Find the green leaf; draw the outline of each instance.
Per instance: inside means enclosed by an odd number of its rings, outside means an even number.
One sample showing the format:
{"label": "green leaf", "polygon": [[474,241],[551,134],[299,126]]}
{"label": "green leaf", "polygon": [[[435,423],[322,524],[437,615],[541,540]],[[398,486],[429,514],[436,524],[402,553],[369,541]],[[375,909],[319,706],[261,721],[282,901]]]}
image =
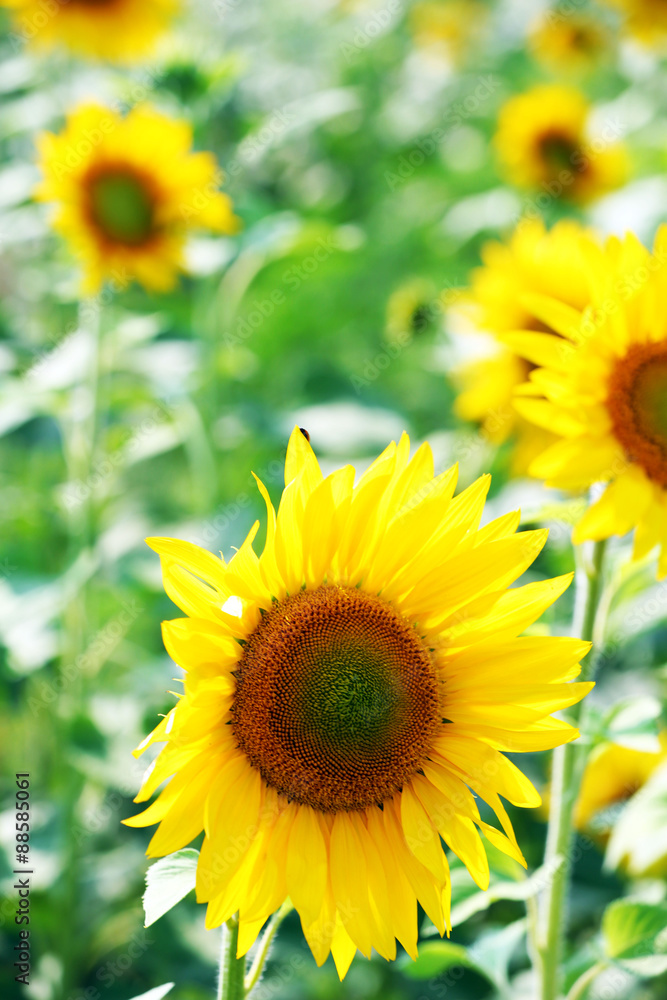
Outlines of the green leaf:
{"label": "green leaf", "polygon": [[412,979],[431,979],[437,977],[450,968],[458,967],[469,968],[488,978],[488,976],[474,961],[463,946],[444,940],[428,942],[420,945],[418,958],[414,961],[407,958],[403,959],[400,964],[403,972]]}
{"label": "green leaf", "polygon": [[168,911],[195,887],[196,877],[196,870],[199,852],[191,848],[186,848],[159,860],[148,869],[146,875],[146,889],[143,899],[145,915],[145,926],[148,927]]}
{"label": "green leaf", "polygon": [[647,976],[658,975],[667,970],[667,903],[652,904],[627,900],[617,900],[608,907],[603,917],[602,927],[605,949],[610,958],[637,974]]}
{"label": "green leaf", "polygon": [[161,1000],[172,989],[175,984],[173,983],[168,983],[152,989],[140,995],[134,997],[132,1000]]}
{"label": "green leaf", "polygon": [[[623,865],[629,874],[638,877],[655,875],[660,877],[663,873],[667,851],[667,763],[659,767],[640,790],[630,799],[616,823],[607,847],[605,862],[607,868],[616,868]],[[641,831],[641,837],[637,837],[637,831]]]}
{"label": "green leaf", "polygon": [[614,706],[608,713],[603,722],[603,730],[607,739],[629,748],[647,752],[661,752],[658,737],[662,707],[659,701],[651,695],[625,699]]}
{"label": "green leaf", "polygon": [[481,935],[470,949],[469,954],[478,969],[483,969],[486,977],[497,984],[507,984],[509,966],[513,955],[518,945],[525,937],[527,923],[526,919],[522,918],[499,929],[493,929]]}
{"label": "green leaf", "polygon": [[579,498],[560,501],[555,501],[536,508],[529,508],[522,512],[520,523],[523,525],[528,524],[539,524],[551,521],[573,525],[580,519],[585,509],[585,503]]}

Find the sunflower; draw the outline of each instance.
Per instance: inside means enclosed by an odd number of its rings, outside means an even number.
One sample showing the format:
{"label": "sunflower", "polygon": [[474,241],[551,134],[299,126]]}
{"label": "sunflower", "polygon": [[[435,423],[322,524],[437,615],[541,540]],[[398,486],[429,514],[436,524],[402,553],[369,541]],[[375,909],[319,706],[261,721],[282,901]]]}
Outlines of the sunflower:
{"label": "sunflower", "polygon": [[76,54],[123,63],[135,61],[150,53],[160,35],[165,31],[180,7],[178,0],[53,0],[52,4],[40,0],[0,0],[0,5],[12,8],[16,33],[36,46],[51,46],[62,44]]}
{"label": "sunflower", "polygon": [[[516,532],[519,514],[509,514],[478,528],[490,477],[480,479],[454,499],[455,467],[434,478],[431,451],[423,444],[410,461],[408,437],[390,445],[354,485],[354,469],[348,465],[324,478],[306,438],[297,427],[288,442],[283,495],[276,516],[263,483],[257,482],[267,507],[267,537],[260,557],[252,548],[259,521],[228,564],[188,542],[155,538],[147,542],[160,554],[166,592],[187,616],[163,624],[168,654],[186,671],[183,696],[136,752],[159,740],[168,743],[149,769],[136,801],[145,801],[173,774],[172,780],[145,812],[125,822],[136,827],[161,823],[147,850],[150,857],[171,854],[205,830],[198,866],[197,898],[207,903],[207,927],[215,927],[239,911],[239,956],[247,952],[267,918],[290,896],[318,965],[331,953],[342,978],[357,949],[394,958],[397,938],[411,956],[416,956],[418,901],[441,933],[449,928],[450,878],[441,839],[463,860],[480,888],[488,886],[489,866],[479,831],[503,852],[525,864],[500,795],[521,806],[536,807],[541,800],[532,785],[502,751],[539,751],[576,738],[577,730],[549,714],[582,699],[592,685],[572,682],[590,645],[572,638],[517,637],[568,586],[570,575],[506,590],[532,562],[546,539],[546,531]],[[473,791],[496,812],[502,831],[481,818]]]}
{"label": "sunflower", "polygon": [[667,226],[662,226],[657,236],[653,255],[630,234],[624,240],[610,239],[604,249],[590,245],[582,258],[582,270],[591,287],[591,305],[582,313],[547,297],[535,303],[537,313],[554,332],[509,334],[506,339],[520,354],[538,366],[520,391],[515,408],[528,420],[557,434],[559,439],[532,462],[529,472],[554,487],[581,491],[598,482],[608,484],[600,497],[587,510],[572,534],[576,544],[588,539],[600,540],[635,529],[634,552],[636,559],[649,554],[657,545],[661,550],[657,571],[662,578],[667,572],[667,311],[665,307],[665,282],[667,278]]}
{"label": "sunflower", "polygon": [[488,10],[485,5],[474,0],[420,0],[411,8],[409,20],[415,42],[418,46],[431,52],[436,55],[441,55],[458,65],[463,61],[471,48],[478,39],[488,19]]}
{"label": "sunflower", "polygon": [[611,34],[600,21],[585,14],[569,13],[565,14],[552,10],[546,12],[534,23],[528,37],[528,46],[535,59],[554,73],[571,75],[589,73],[609,54],[612,42]]}
{"label": "sunflower", "polygon": [[45,133],[37,140],[44,179],[37,189],[37,198],[59,204],[53,226],[67,239],[84,264],[86,291],[95,292],[107,276],[123,287],[134,277],[148,289],[165,290],[174,285],[178,271],[184,268],[184,244],[189,228],[204,227],[228,234],[238,229],[229,198],[217,190],[221,177],[212,153],[191,151],[192,131],[188,122],[172,120],[145,105],[134,108],[124,117],[100,105],[86,105],[71,113],[61,134]]}
{"label": "sunflower", "polygon": [[417,336],[431,329],[440,313],[436,287],[428,280],[420,278],[412,278],[396,289],[390,297],[387,304],[385,334],[387,340],[404,345]]}
{"label": "sunflower", "polygon": [[660,736],[661,749],[653,752],[638,750],[611,742],[602,743],[593,751],[586,764],[575,812],[575,825],[581,830],[591,827],[606,833],[609,827],[602,814],[611,807],[626,802],[648,779],[659,766],[667,760],[667,733]]}
{"label": "sunflower", "polygon": [[494,141],[499,159],[510,181],[522,188],[539,190],[550,197],[563,198],[578,202],[587,202],[622,184],[628,173],[627,152],[618,140],[618,128],[614,122],[607,123],[598,135],[592,136],[588,132],[589,104],[577,89],[557,84],[537,86],[508,100],[501,109]]}
{"label": "sunflower", "polygon": [[484,435],[495,444],[500,444],[512,436],[514,440],[512,462],[514,474],[524,473],[532,460],[555,439],[546,429],[538,428],[518,415],[513,404],[515,389],[529,378],[530,364],[503,343],[503,335],[520,329],[542,331],[548,328],[534,314],[531,308],[531,296],[550,295],[569,306],[581,309],[589,302],[589,293],[578,263],[579,244],[594,237],[576,222],[563,220],[547,232],[541,220],[523,219],[505,244],[492,240],[482,250],[483,266],[472,271],[470,290],[454,309],[463,323],[467,323],[464,338],[478,331],[491,335],[494,341],[491,355],[465,363],[453,375],[460,391],[453,408],[460,418],[478,423]]}
{"label": "sunflower", "polygon": [[629,34],[646,46],[663,50],[667,42],[667,4],[658,0],[600,0],[605,4],[618,10],[625,15],[625,26]]}

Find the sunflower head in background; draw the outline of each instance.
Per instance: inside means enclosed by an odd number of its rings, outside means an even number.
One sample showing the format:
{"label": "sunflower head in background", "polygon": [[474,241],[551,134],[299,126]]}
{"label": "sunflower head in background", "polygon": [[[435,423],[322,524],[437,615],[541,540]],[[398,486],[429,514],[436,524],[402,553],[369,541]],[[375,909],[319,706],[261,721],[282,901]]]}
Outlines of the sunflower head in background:
{"label": "sunflower head in background", "polygon": [[528,36],[528,48],[536,61],[555,74],[567,76],[582,76],[596,69],[612,52],[613,35],[600,20],[584,13],[560,13],[557,9],[544,12],[532,26]]}
{"label": "sunflower head in background", "polygon": [[653,255],[630,234],[622,240],[611,238],[604,248],[589,245],[582,259],[584,272],[592,290],[590,306],[581,313],[546,297],[541,304],[541,314],[555,332],[508,335],[508,342],[536,366],[514,405],[525,418],[558,434],[558,440],[532,462],[529,472],[551,486],[568,490],[584,490],[596,483],[607,484],[602,496],[588,508],[572,534],[575,544],[588,539],[599,540],[635,530],[634,557],[645,557],[657,546],[661,551],[658,568],[660,578],[667,574],[667,226],[658,231]]}
{"label": "sunflower head in background", "polygon": [[667,7],[665,3],[654,0],[601,0],[606,6],[616,9],[623,17],[623,28],[630,36],[649,48],[652,48],[664,53],[667,48]]}
{"label": "sunflower head in background", "polygon": [[[580,700],[592,685],[573,682],[590,644],[569,637],[519,636],[567,588],[570,576],[507,589],[531,564],[545,541],[546,531],[517,532],[518,512],[503,516],[479,529],[489,479],[485,476],[454,498],[456,468],[434,477],[431,449],[423,444],[410,461],[408,436],[390,445],[356,482],[351,465],[324,477],[304,433],[295,428],[287,449],[284,491],[276,514],[263,484],[257,480],[267,508],[266,541],[259,557],[252,548],[259,521],[228,564],[194,545],[169,539],[148,540],[161,557],[166,592],[187,616],[163,624],[168,654],[185,670],[184,694],[136,753],[157,741],[167,743],[149,769],[136,801],[147,801],[167,778],[172,778],[154,803],[127,824],[138,827],[161,823],[147,850],[154,857],[177,851],[205,830],[198,866],[197,899],[208,904],[206,926],[215,927],[240,912],[239,956],[250,948],[265,921],[289,896],[300,915],[304,934],[319,965],[332,953],[342,978],[357,950],[395,958],[397,938],[412,957],[416,955],[418,901],[442,935],[449,927],[450,878],[442,841],[462,859],[480,888],[489,885],[489,865],[480,833],[507,855],[525,864],[500,795],[519,806],[536,807],[541,800],[530,782],[503,753],[544,750],[576,738],[578,731],[550,714]],[[500,828],[481,818],[473,792],[495,812]]]}
{"label": "sunflower head in background", "polygon": [[40,0],[0,0],[0,5],[12,9],[15,32],[27,42],[39,47],[64,46],[77,55],[120,63],[134,62],[150,54],[159,38],[168,28],[180,7],[180,0],[53,0],[52,4]]}
{"label": "sunflower head in background", "polygon": [[548,232],[541,220],[524,219],[505,243],[494,241],[487,243],[482,250],[483,265],[472,272],[470,290],[453,308],[462,336],[467,340],[479,333],[488,334],[493,340],[492,352],[463,364],[452,375],[460,391],[453,408],[461,419],[478,423],[483,434],[496,445],[513,436],[512,469],[514,475],[525,473],[532,460],[556,439],[545,428],[539,428],[519,415],[514,406],[515,390],[528,379],[531,364],[503,342],[504,335],[519,330],[545,331],[549,329],[534,311],[542,296],[550,296],[575,309],[583,309],[589,300],[589,290],[578,261],[581,241],[594,239],[590,233],[574,221],[560,221]]}
{"label": "sunflower head in background", "polygon": [[184,246],[189,230],[204,227],[220,233],[234,233],[238,228],[229,197],[218,190],[221,174],[211,152],[192,152],[192,128],[187,122],[170,119],[147,106],[134,107],[125,117],[100,105],[85,105],[69,115],[64,130],[59,134],[45,133],[37,140],[44,179],[36,191],[41,200],[57,203],[53,227],[63,235],[83,264],[85,291],[96,292],[105,278],[122,287],[134,278],[151,290],[165,291],[174,285],[178,272],[184,269]]}
{"label": "sunflower head in background", "polygon": [[413,37],[416,45],[432,54],[441,56],[457,66],[466,59],[471,49],[480,38],[488,20],[488,6],[476,0],[420,0],[410,8],[409,22]]}
{"label": "sunflower head in background", "polygon": [[612,742],[605,742],[597,746],[587,761],[576,807],[574,821],[578,830],[586,830],[606,836],[612,825],[605,816],[608,811],[625,803],[643,786],[658,767],[667,762],[667,733],[660,734],[660,749],[652,752],[639,750]]}
{"label": "sunflower head in background", "polygon": [[541,196],[584,203],[596,198],[623,184],[629,174],[627,151],[619,140],[619,126],[615,120],[608,121],[592,134],[589,128],[590,107],[584,95],[578,89],[558,84],[544,84],[509,99],[501,108],[494,142],[501,166],[510,182],[521,188],[540,192]]}
{"label": "sunflower head in background", "polygon": [[387,303],[385,333],[385,337],[389,342],[405,345],[413,339],[433,329],[441,315],[436,285],[427,279],[415,277],[408,280],[399,286],[391,295]]}

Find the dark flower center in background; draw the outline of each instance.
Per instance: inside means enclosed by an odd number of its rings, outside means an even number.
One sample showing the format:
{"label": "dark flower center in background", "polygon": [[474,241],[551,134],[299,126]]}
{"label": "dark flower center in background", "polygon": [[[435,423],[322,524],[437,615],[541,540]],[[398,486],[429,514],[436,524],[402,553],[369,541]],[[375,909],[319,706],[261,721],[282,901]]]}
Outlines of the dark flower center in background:
{"label": "dark flower center in background", "polygon": [[154,232],[154,201],[146,182],[139,176],[126,169],[106,169],[88,179],[89,209],[93,222],[107,240],[129,246],[138,246],[146,242]]}
{"label": "dark flower center in background", "polygon": [[573,174],[582,171],[580,159],[581,150],[579,145],[572,136],[556,131],[552,131],[542,135],[538,142],[540,155],[549,172],[554,176],[558,176],[561,171],[566,170]]}
{"label": "dark flower center in background", "polygon": [[623,447],[629,459],[641,465],[648,477],[661,486],[667,489],[667,345],[660,343],[635,345],[617,363],[610,380],[607,404],[612,419],[614,434]]}
{"label": "dark flower center in background", "polygon": [[268,783],[290,799],[325,812],[366,808],[394,795],[418,769],[427,754],[441,719],[439,685],[430,654],[411,625],[399,617],[387,602],[356,589],[330,585],[290,596],[267,613],[245,646],[237,677],[237,691],[233,708],[233,727],[238,745]]}
{"label": "dark flower center in background", "polygon": [[419,334],[427,331],[433,323],[436,315],[434,306],[428,302],[422,302],[414,309],[410,318],[410,330],[412,333]]}

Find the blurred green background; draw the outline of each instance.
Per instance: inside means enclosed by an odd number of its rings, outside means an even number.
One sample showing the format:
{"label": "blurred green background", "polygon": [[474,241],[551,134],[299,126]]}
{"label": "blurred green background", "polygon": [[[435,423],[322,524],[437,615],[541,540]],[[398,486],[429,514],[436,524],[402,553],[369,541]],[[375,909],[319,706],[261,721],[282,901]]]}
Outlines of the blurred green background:
{"label": "blurred green background", "polygon": [[[447,374],[457,357],[443,307],[478,262],[482,242],[509,232],[521,214],[522,198],[499,179],[490,143],[499,107],[507,97],[554,75],[528,53],[525,29],[540,5],[518,2],[473,4],[454,46],[415,36],[412,4],[275,0],[190,3],[159,58],[137,69],[121,70],[74,60],[61,53],[37,57],[15,43],[6,13],[0,47],[0,379],[0,730],[8,790],[2,840],[11,845],[13,772],[30,771],[33,809],[32,984],[24,995],[39,1000],[124,1000],[172,980],[174,1000],[212,997],[219,933],[204,931],[204,911],[190,897],[146,931],[141,903],[148,833],[121,827],[144,770],[130,752],[174,701],[167,693],[175,668],[162,649],[159,622],[178,614],[162,591],[158,560],[142,543],[146,535],[174,535],[229,556],[263,508],[249,473],[254,470],[279,498],[286,440],[295,421],[306,427],[326,470],[351,459],[362,467],[403,429],[432,443],[438,471],[460,459],[464,486],[483,470],[494,472],[489,517],[521,504],[530,520],[546,499],[537,483],[510,481],[508,448],[496,454],[472,427],[456,426]],[[244,228],[237,238],[195,238],[188,249],[191,272],[170,295],[151,296],[138,287],[79,303],[77,268],[63,242],[48,229],[49,209],[34,202],[36,132],[60,128],[70,106],[91,96],[124,110],[143,98],[194,124],[197,148],[215,151]],[[636,170],[628,187],[590,208],[586,216],[605,233],[632,227],[647,241],[667,214],[667,126],[664,65],[651,53],[621,44],[609,10],[595,7],[592,15],[609,25],[613,44],[590,73],[574,82],[622,123]],[[282,928],[258,998],[474,998],[489,995],[489,984],[473,970],[429,981],[412,979],[404,963],[358,958],[341,986],[331,960],[318,972],[293,914]],[[654,726],[665,687],[667,584],[653,586],[651,567],[623,584],[612,613],[609,645],[597,694],[600,718],[623,699],[642,697]],[[572,909],[575,968],[595,934],[603,905],[628,889],[628,876],[602,870],[603,844],[583,839],[576,866]],[[507,929],[524,915],[523,903],[503,901],[477,912],[454,929],[453,941],[478,943],[514,974],[529,966],[525,949]],[[6,853],[0,874],[9,891],[0,908],[3,997],[19,996],[10,958],[15,937],[12,854]],[[519,839],[531,867],[540,864],[545,834],[544,813],[512,810]],[[572,569],[566,522],[556,522],[551,542],[528,576],[546,576]],[[656,998],[667,996],[665,977],[646,984],[628,975],[608,996]],[[567,594],[544,620],[566,632],[572,597]],[[547,776],[547,755],[534,755],[523,764],[538,784]],[[454,898],[469,896],[473,883],[459,871]],[[548,221],[577,210],[551,204]]]}

